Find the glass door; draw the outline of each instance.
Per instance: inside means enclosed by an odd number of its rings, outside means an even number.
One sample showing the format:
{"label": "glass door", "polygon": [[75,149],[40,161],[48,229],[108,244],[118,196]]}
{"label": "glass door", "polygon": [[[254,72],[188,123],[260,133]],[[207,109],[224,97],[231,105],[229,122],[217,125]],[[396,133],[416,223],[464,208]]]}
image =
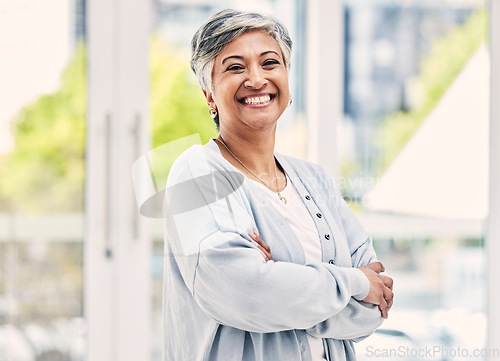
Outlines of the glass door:
{"label": "glass door", "polygon": [[83,0],[59,1],[4,1],[0,3],[0,141],[0,356],[9,360],[85,360],[85,322],[83,318],[83,222],[85,166],[86,94],[86,68],[85,13]]}

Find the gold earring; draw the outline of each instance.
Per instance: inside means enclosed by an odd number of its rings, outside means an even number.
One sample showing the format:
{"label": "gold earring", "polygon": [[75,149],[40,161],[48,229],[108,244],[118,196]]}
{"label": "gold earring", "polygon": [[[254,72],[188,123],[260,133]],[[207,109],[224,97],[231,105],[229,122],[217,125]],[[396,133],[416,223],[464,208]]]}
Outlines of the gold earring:
{"label": "gold earring", "polygon": [[290,106],[292,104],[292,100],[293,101],[291,96],[290,95],[289,100],[288,106]]}
{"label": "gold earring", "polygon": [[214,119],[216,118],[217,114],[217,110],[213,108],[209,108],[209,112],[211,117]]}

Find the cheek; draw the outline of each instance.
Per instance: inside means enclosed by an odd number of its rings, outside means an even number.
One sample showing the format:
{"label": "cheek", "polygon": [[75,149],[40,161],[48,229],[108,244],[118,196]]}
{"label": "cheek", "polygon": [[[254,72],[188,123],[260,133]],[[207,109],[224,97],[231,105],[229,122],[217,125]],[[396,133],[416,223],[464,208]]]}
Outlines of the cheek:
{"label": "cheek", "polygon": [[281,93],[284,98],[286,98],[287,103],[289,98],[291,94],[290,92],[288,80],[285,81],[283,81],[280,86],[281,88]]}
{"label": "cheek", "polygon": [[238,84],[233,80],[227,79],[216,84],[214,82],[214,99],[218,105],[227,104],[233,103],[238,89]]}
{"label": "cheek", "polygon": [[288,74],[286,73],[281,73],[277,80],[280,88],[281,92],[286,94],[289,93],[289,83]]}

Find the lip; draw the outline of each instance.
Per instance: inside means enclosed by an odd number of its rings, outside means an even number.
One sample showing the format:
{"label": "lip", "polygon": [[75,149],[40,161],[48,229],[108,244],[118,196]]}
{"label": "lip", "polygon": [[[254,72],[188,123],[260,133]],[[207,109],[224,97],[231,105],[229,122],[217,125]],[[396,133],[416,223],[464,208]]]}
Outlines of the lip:
{"label": "lip", "polygon": [[[238,99],[238,102],[242,105],[248,107],[254,108],[258,108],[265,107],[273,103],[276,97],[276,95],[275,94],[267,93],[257,93],[259,94],[254,94],[248,95]],[[266,97],[264,96],[268,96],[270,97],[270,101],[266,103],[258,104],[249,104],[245,103],[245,99],[251,98]]]}

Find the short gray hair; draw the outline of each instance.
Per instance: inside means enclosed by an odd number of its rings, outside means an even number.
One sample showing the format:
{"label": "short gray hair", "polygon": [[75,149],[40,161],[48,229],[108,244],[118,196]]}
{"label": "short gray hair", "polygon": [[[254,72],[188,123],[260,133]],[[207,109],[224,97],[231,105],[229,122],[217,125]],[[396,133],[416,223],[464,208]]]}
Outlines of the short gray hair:
{"label": "short gray hair", "polygon": [[211,93],[213,92],[212,72],[214,64],[214,60],[227,44],[239,36],[246,32],[254,30],[261,30],[267,33],[277,41],[281,49],[286,69],[290,69],[290,62],[292,45],[292,41],[287,30],[280,22],[273,18],[256,13],[243,12],[230,9],[226,9],[215,13],[197,30],[192,39],[192,44],[191,67],[195,74],[202,89]]}

